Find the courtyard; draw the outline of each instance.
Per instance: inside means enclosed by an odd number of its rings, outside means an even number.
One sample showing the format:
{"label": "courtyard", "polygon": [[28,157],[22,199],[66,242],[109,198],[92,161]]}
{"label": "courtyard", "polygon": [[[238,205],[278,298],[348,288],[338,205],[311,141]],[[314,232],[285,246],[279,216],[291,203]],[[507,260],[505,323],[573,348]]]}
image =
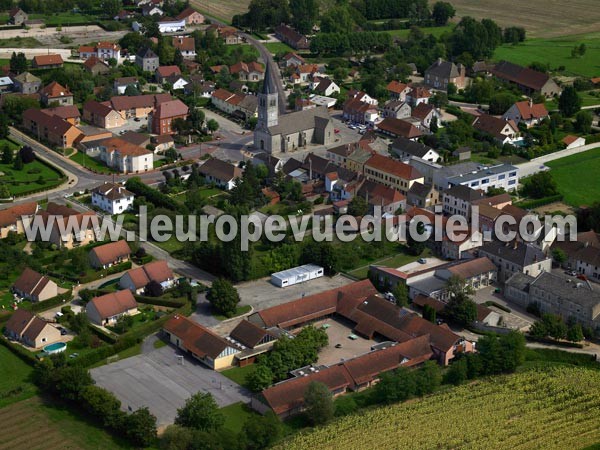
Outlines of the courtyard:
{"label": "courtyard", "polygon": [[317,364],[329,366],[362,355],[371,351],[371,347],[378,342],[366,339],[353,333],[351,325],[347,324],[336,318],[329,318],[312,324],[316,327],[325,329],[329,339],[328,345],[320,351]]}

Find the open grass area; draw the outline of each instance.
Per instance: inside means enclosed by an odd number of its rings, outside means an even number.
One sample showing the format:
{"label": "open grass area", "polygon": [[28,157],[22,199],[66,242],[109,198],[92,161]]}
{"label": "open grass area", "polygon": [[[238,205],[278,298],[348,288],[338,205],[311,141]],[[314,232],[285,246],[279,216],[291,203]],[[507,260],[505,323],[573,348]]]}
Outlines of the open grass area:
{"label": "open grass area", "polygon": [[18,36],[13,38],[0,39],[0,48],[34,48],[43,47],[43,45],[36,39],[32,37],[20,37]]}
{"label": "open grass area", "polygon": [[225,416],[225,421],[224,428],[228,431],[236,433],[240,432],[246,420],[253,415],[258,414],[249,407],[245,403],[239,402],[220,409]]}
{"label": "open grass area", "polygon": [[217,320],[222,321],[236,317],[240,316],[247,313],[251,311],[251,306],[249,305],[242,305],[237,307],[235,312],[232,317],[227,317],[223,315],[216,313],[215,312],[214,316]]}
{"label": "open grass area", "polygon": [[[523,43],[515,46],[511,45],[503,45],[497,48],[494,55],[495,60],[506,60],[526,66],[535,61],[549,64],[552,70],[564,65],[566,74],[590,77],[600,76],[600,32],[580,35],[576,35],[547,39],[528,39]],[[583,43],[588,47],[584,56],[575,58],[571,56],[571,49]],[[600,103],[597,98],[595,103]]]}
{"label": "open grass area", "polygon": [[250,0],[191,0],[189,4],[199,11],[211,17],[217,18],[227,23],[230,23],[233,16],[237,14],[243,14],[247,12]]}
{"label": "open grass area", "polygon": [[[313,448],[341,449],[360,448],[364,450],[388,448],[436,449],[465,448],[492,449],[505,448],[560,450],[581,448],[598,443],[600,439],[600,416],[589,412],[600,407],[600,371],[581,367],[550,366],[543,369],[533,369],[510,375],[493,377],[441,391],[437,394],[409,402],[371,409],[339,419],[327,426],[300,433],[275,448],[290,450]],[[447,426],[449,418],[464,417],[464,411],[477,412],[470,418],[468,427]]]}
{"label": "open grass area", "polygon": [[227,54],[232,54],[236,52],[241,52],[242,55],[247,56],[251,56],[257,60],[260,55],[256,48],[249,44],[235,44],[226,46],[226,50]]}
{"label": "open grass area", "polygon": [[37,396],[0,409],[0,421],[2,429],[2,438],[0,442],[0,450],[27,450],[42,449],[46,450],[79,449],[123,449],[131,447],[121,440],[110,435],[96,426],[95,422],[63,406],[56,404],[54,400],[46,400]]}
{"label": "open grass area", "polygon": [[564,202],[573,206],[589,205],[600,200],[600,184],[598,181],[598,173],[600,173],[600,148],[599,148],[580,153],[546,163],[551,169],[552,178],[557,182],[560,193],[564,195]]}
{"label": "open grass area", "polygon": [[[428,35],[430,34],[436,37],[442,36],[441,35],[446,32],[449,32],[454,28],[454,23],[449,25],[440,27],[426,27],[420,28],[422,32]],[[410,32],[410,29],[399,29],[397,30],[387,30],[381,32],[386,32],[390,34],[394,38],[399,38],[403,39],[407,38]]]}
{"label": "open grass area", "polygon": [[114,173],[115,171],[107,166],[97,159],[93,158],[89,156],[84,153],[79,152],[69,157],[71,160],[94,172],[101,173]]}
{"label": "open grass area", "polygon": [[292,52],[296,52],[296,50],[295,50],[286,44],[281,42],[268,42],[270,43],[265,43],[264,46],[273,54]]}
{"label": "open grass area", "polygon": [[[33,192],[48,190],[58,186],[65,180],[57,170],[37,159],[30,163],[25,165],[22,170],[15,170],[12,164],[0,164],[0,182],[7,185],[12,195],[24,195],[28,193]],[[4,145],[8,145],[16,149],[16,145],[10,141],[2,140],[0,144],[1,149]]]}
{"label": "open grass area", "polygon": [[361,279],[366,279],[368,276],[368,269],[371,264],[394,268],[400,267],[404,265],[415,261],[422,257],[426,257],[430,254],[430,250],[425,250],[421,255],[415,256],[403,252],[374,261],[373,261],[354,270],[348,272],[349,275]]}
{"label": "open grass area", "polygon": [[532,0],[525,2],[518,0],[504,0],[500,2],[496,0],[452,0],[452,5],[456,8],[457,14],[456,20],[463,16],[470,16],[478,19],[489,18],[497,22],[501,27],[514,26],[521,26],[526,28],[528,36],[535,37],[552,37],[586,33],[600,31],[600,11],[597,0],[571,0],[567,2],[542,0]]}
{"label": "open grass area", "polygon": [[36,394],[37,389],[32,383],[30,379],[33,369],[4,346],[0,346],[0,408],[4,407],[8,405],[31,397]]}
{"label": "open grass area", "polygon": [[246,386],[246,377],[251,374],[256,370],[257,366],[256,364],[252,364],[242,367],[234,367],[221,372],[221,374],[225,376],[241,386]]}
{"label": "open grass area", "polygon": [[[73,25],[96,21],[99,17],[71,12],[58,12],[53,14],[30,14],[29,19],[43,19],[47,27],[56,27],[60,25]],[[62,29],[66,32],[69,30]]]}

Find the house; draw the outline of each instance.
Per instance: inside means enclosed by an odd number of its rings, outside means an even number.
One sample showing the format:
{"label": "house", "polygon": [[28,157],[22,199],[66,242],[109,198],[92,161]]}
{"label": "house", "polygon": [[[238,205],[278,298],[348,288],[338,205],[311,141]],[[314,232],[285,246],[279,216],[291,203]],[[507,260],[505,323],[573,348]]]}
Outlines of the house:
{"label": "house", "polygon": [[207,328],[181,315],[177,314],[170,319],[163,327],[163,332],[170,343],[174,345],[179,349],[201,362],[213,370],[220,370],[229,367],[233,365],[235,355],[241,351],[241,348],[219,336]]}
{"label": "house", "polygon": [[443,258],[450,260],[459,260],[465,258],[466,253],[483,245],[483,235],[479,230],[470,228],[466,232],[460,229],[451,232],[455,234],[454,239],[452,239],[448,236],[444,236],[441,244],[441,254]]}
{"label": "house", "polygon": [[424,72],[424,82],[426,85],[435,89],[446,90],[451,82],[458,90],[466,88],[466,68],[461,64],[454,64],[453,62],[445,61],[439,58]]}
{"label": "house", "polygon": [[482,114],[474,119],[472,124],[475,129],[481,132],[491,136],[501,145],[508,144],[514,144],[519,138],[519,131],[516,124],[511,120],[505,120],[486,114]]}
{"label": "house", "polygon": [[95,56],[105,61],[112,59],[119,61],[121,57],[121,49],[119,45],[115,43],[108,42],[102,41],[93,46],[79,46],[79,55],[80,59],[88,60],[91,56]]}
{"label": "house", "polygon": [[80,119],[81,115],[78,108],[74,105],[67,105],[63,106],[59,106],[51,108],[47,108],[43,111],[48,114],[57,116],[71,124],[76,126],[80,124]]}
{"label": "house", "polygon": [[61,340],[61,332],[55,327],[49,323],[35,315],[33,312],[19,308],[14,312],[5,325],[5,333],[8,338],[12,340],[18,341],[32,348],[37,349]]}
{"label": "house", "polygon": [[392,143],[390,148],[393,153],[405,162],[409,161],[411,157],[418,157],[426,161],[437,162],[440,158],[440,154],[430,147],[415,141],[402,137],[397,137]]}
{"label": "house", "polygon": [[484,198],[484,194],[481,190],[477,190],[461,184],[450,187],[450,188],[443,191],[443,213],[449,215],[459,215],[465,217],[469,222],[471,215],[471,209],[473,202]]}
{"label": "house", "polygon": [[185,17],[181,19],[177,19],[166,17],[158,21],[159,31],[161,34],[182,32],[185,31],[186,21]]}
{"label": "house", "polygon": [[94,324],[102,326],[110,326],[115,325],[120,318],[126,316],[132,316],[138,313],[138,305],[130,291],[125,289],[110,293],[97,297],[95,297],[87,303],[85,310],[90,321]]}
{"label": "house", "polygon": [[2,76],[1,78],[0,76],[0,94],[12,91],[14,88],[14,83],[12,79],[10,77],[6,76]]}
{"label": "house", "polygon": [[240,44],[244,42],[244,38],[238,33],[238,30],[232,27],[222,27],[219,32],[219,37],[224,40],[226,45],[235,45]]}
{"label": "house", "polygon": [[421,87],[411,87],[411,91],[407,95],[407,101],[411,106],[415,107],[422,103],[428,103],[431,96],[431,92],[427,88]]}
{"label": "house", "polygon": [[216,158],[211,158],[199,167],[199,173],[203,175],[208,183],[214,183],[218,186],[223,188],[226,190],[231,190],[235,184],[235,180],[242,176],[242,170],[239,168],[231,164]]}
{"label": "house", "polygon": [[407,102],[399,100],[392,100],[383,105],[382,115],[384,119],[387,118],[403,119],[406,118],[411,117],[411,107]]}
{"label": "house", "polygon": [[190,26],[203,24],[205,20],[204,16],[200,13],[191,7],[187,7],[180,13],[176,17],[177,21],[178,20],[184,19],[186,25]]}
{"label": "house", "polygon": [[35,76],[29,72],[22,72],[22,73],[13,77],[12,78],[14,85],[16,91],[25,94],[33,94],[37,93],[40,89],[42,83],[41,79]]}
{"label": "house", "polygon": [[38,212],[38,204],[35,202],[29,202],[19,205],[15,205],[5,209],[0,210],[0,239],[6,238],[10,232],[20,234],[24,233],[23,219],[26,218],[31,219]]}
{"label": "house", "polygon": [[349,121],[362,124],[373,124],[379,116],[377,108],[368,103],[362,101],[357,98],[349,98],[344,102],[343,109],[343,118]]}
{"label": "house", "polygon": [[109,167],[111,167],[123,173],[136,173],[148,171],[153,169],[153,153],[143,148],[115,137],[103,140],[100,145],[100,159]]}
{"label": "house", "polygon": [[203,76],[199,74],[194,75],[190,75],[188,78],[188,83],[184,87],[184,91],[187,96],[193,94],[205,98],[211,98],[216,89],[215,83],[210,81],[205,81]]}
{"label": "house", "polygon": [[147,4],[149,5],[145,5],[142,9],[142,15],[146,17],[159,16],[159,17],[164,15],[164,11],[160,8],[158,6],[151,4]]}
{"label": "house", "polygon": [[135,64],[139,67],[145,72],[155,72],[159,67],[159,57],[149,48],[140,48],[135,56]]}
{"label": "house", "polygon": [[189,84],[187,80],[185,79],[180,75],[179,75],[174,74],[168,77],[167,76],[166,82],[170,85],[172,90],[182,90]]}
{"label": "house", "polygon": [[160,103],[172,100],[171,94],[162,93],[160,94],[149,94],[133,96],[114,96],[105,104],[109,105],[123,117],[126,119],[136,119],[134,118],[144,119],[148,117],[156,108]]}
{"label": "house", "polygon": [[107,63],[102,60],[93,54],[91,57],[86,60],[83,64],[84,69],[90,73],[95,76],[102,74],[106,74],[110,72],[110,68]]}
{"label": "house", "polygon": [[[69,207],[57,204],[53,202],[49,202],[46,207],[46,210],[41,210],[37,213],[41,218],[42,222],[46,228],[50,230],[50,235],[44,238],[60,249],[72,249],[80,246],[84,246],[96,240],[96,236],[99,231],[99,219],[95,212],[88,212],[82,213]],[[38,237],[41,237],[42,231],[38,229]]]}
{"label": "house", "polygon": [[423,176],[415,169],[409,165],[382,155],[375,154],[364,164],[364,175],[366,179],[371,180],[396,189],[405,196],[415,182],[424,183]]}
{"label": "house", "polygon": [[40,141],[44,141],[61,148],[70,148],[74,147],[75,142],[82,134],[80,130],[66,120],[46,110],[40,110],[33,108],[26,110],[23,114],[23,127]]}
{"label": "house", "polygon": [[441,126],[441,114],[434,106],[427,103],[419,103],[416,107],[412,109],[411,116],[419,121],[424,128],[430,129],[434,121],[437,126]]}
{"label": "house", "polygon": [[544,73],[512,63],[505,61],[501,61],[492,69],[492,74],[497,78],[515,85],[527,95],[530,96],[535,93],[540,93],[547,98],[561,95],[561,89],[551,77]]}
{"label": "house", "polygon": [[140,267],[135,268],[128,271],[120,278],[119,285],[122,289],[127,289],[136,294],[142,294],[148,284],[152,281],[160,284],[163,290],[172,288],[177,281],[173,272],[168,266],[166,261],[162,260],[158,260],[146,264]]}
{"label": "house", "polygon": [[66,88],[61,85],[55,81],[52,81],[51,83],[44,87],[40,91],[41,101],[43,105],[50,106],[73,105],[73,94]]}
{"label": "house", "polygon": [[548,111],[543,103],[534,104],[532,100],[515,102],[502,117],[506,121],[511,121],[518,125],[522,122],[529,128],[539,124],[545,119],[549,117]]}
{"label": "house", "polygon": [[172,135],[168,134],[160,135],[151,138],[151,143],[154,147],[154,152],[162,152],[168,150],[169,148],[173,148],[175,143]]}
{"label": "house", "polygon": [[578,280],[548,272],[542,272],[535,276],[517,273],[507,280],[504,289],[504,294],[507,300],[514,302],[523,308],[536,305],[542,314],[549,313],[559,315],[566,321],[572,318],[583,326],[597,330],[600,325],[600,292],[590,284]]}
{"label": "house", "polygon": [[156,69],[155,72],[156,81],[160,84],[164,84],[169,76],[176,75],[181,75],[181,71],[178,66],[173,65],[169,66],[161,66]]}
{"label": "house", "polygon": [[103,102],[101,103],[94,100],[88,100],[83,106],[83,120],[91,124],[100,128],[109,129],[124,126],[127,122],[124,116],[111,107],[109,102]]}
{"label": "house", "polygon": [[106,182],[103,184],[92,189],[92,205],[97,207],[110,214],[114,214],[123,213],[133,206],[134,198],[134,194],[126,189],[120,184]]}
{"label": "house", "polygon": [[403,83],[393,80],[386,86],[386,89],[390,95],[390,99],[395,100],[402,102],[406,102],[407,94],[410,93],[411,89],[407,84]]}
{"label": "house", "polygon": [[296,50],[305,50],[309,49],[310,45],[308,38],[300,33],[299,33],[287,25],[281,24],[275,28],[275,35],[279,40],[288,45]]}
{"label": "house", "polygon": [[471,158],[471,149],[470,147],[462,146],[464,147],[459,147],[455,150],[452,152],[452,156],[460,161],[470,160]]}
{"label": "house", "polygon": [[119,241],[112,242],[95,247],[89,253],[90,264],[93,268],[100,269],[105,269],[129,260],[131,254],[131,250],[128,244],[125,240],[117,240]]}
{"label": "house", "polygon": [[325,78],[316,86],[314,90],[320,95],[328,97],[334,94],[339,94],[340,90],[339,86],[331,80],[327,78]]}
{"label": "house", "polygon": [[28,14],[20,8],[18,7],[13,7],[9,12],[9,23],[15,25],[23,25],[28,19]]}
{"label": "house", "polygon": [[178,119],[186,120],[189,109],[181,100],[177,99],[159,103],[150,119],[151,125],[152,133],[160,135],[163,134],[171,134],[175,132],[172,126],[173,122]]}
{"label": "house", "polygon": [[32,68],[41,69],[47,69],[58,68],[63,67],[64,62],[60,54],[48,54],[46,55],[38,55],[33,57],[32,62]]}
{"label": "house", "polygon": [[421,208],[429,208],[436,205],[440,202],[439,197],[439,193],[433,185],[416,182],[412,185],[407,194],[407,204]]}
{"label": "house", "polygon": [[295,67],[306,64],[306,62],[304,58],[295,53],[291,52],[288,52],[282,59],[284,64],[286,68],[291,67]]}
{"label": "house", "polygon": [[134,16],[135,15],[131,12],[123,9],[112,18],[117,21],[122,21],[133,18]]}
{"label": "house", "polygon": [[113,90],[117,95],[121,95],[125,94],[127,87],[132,86],[137,90],[139,87],[139,81],[137,77],[119,77],[114,80],[113,85]]}
{"label": "house", "polygon": [[239,62],[235,64],[229,68],[229,72],[233,75],[237,75],[241,81],[245,81],[256,82],[260,81],[264,79],[264,67],[259,63],[255,61],[249,63]]}
{"label": "house", "polygon": [[584,146],[586,142],[585,138],[572,135],[567,135],[562,141],[566,147],[564,148],[569,149]]}
{"label": "house", "polygon": [[195,59],[196,56],[195,41],[193,37],[184,37],[180,36],[178,37],[173,37],[172,42],[174,48],[180,51],[184,59]]}
{"label": "house", "polygon": [[552,259],[546,256],[543,251],[533,244],[520,242],[516,240],[511,242],[490,241],[478,249],[479,256],[487,256],[498,268],[498,283],[505,283],[514,273],[522,273],[534,277],[538,276],[541,272],[547,272],[551,271],[552,265]]}
{"label": "house", "polygon": [[400,210],[404,211],[406,208],[406,197],[398,190],[392,187],[385,186],[379,183],[367,180],[368,181],[363,182],[356,195],[365,198],[367,203],[369,206],[369,213],[374,215],[376,208],[380,208],[382,214],[387,214],[394,215]]}
{"label": "house", "polygon": [[348,98],[354,98],[358,100],[369,104],[373,106],[377,106],[378,104],[378,100],[370,96],[365,92],[363,91],[359,91],[354,89],[350,89],[348,92]]}
{"label": "house", "polygon": [[57,296],[59,294],[57,284],[45,276],[29,268],[25,268],[19,277],[14,283],[12,287],[12,291],[21,298],[27,299],[33,302],[37,302],[44,301]]}
{"label": "house", "polygon": [[376,129],[385,134],[395,137],[404,137],[408,139],[415,140],[424,134],[423,132],[412,123],[403,119],[389,118],[390,117],[384,119],[376,125]]}

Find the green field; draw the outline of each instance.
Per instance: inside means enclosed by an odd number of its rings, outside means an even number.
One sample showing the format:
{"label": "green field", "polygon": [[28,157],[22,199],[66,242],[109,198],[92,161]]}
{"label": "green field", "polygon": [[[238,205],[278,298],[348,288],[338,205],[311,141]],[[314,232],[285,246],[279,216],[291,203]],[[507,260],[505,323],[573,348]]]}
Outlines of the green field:
{"label": "green field", "polygon": [[296,450],[313,448],[378,450],[385,449],[538,449],[552,450],[577,449],[598,443],[600,439],[600,416],[594,412],[600,408],[600,371],[581,367],[556,366],[529,370],[511,375],[494,377],[443,391],[437,394],[410,402],[372,409],[337,420],[330,425],[298,434],[276,448],[290,450]]}
{"label": "green field", "polygon": [[79,152],[69,157],[71,160],[76,162],[86,168],[94,172],[99,173],[111,173],[116,172],[108,167],[98,160],[89,156],[84,153]]}
{"label": "green field", "polygon": [[577,207],[583,205],[589,205],[600,200],[600,183],[597,176],[600,172],[600,148],[596,148],[585,152],[570,156],[546,163],[551,169],[552,176],[557,183],[560,193],[564,195],[564,199],[565,203]]}
{"label": "green field", "polygon": [[370,262],[370,263],[348,272],[348,274],[359,279],[366,279],[368,276],[368,272],[370,264],[379,265],[386,267],[397,268],[415,261],[421,257],[425,257],[429,255],[430,251],[426,250],[421,255],[417,256],[410,255],[406,253],[399,253],[393,256],[386,257],[376,261]]}
{"label": "green field", "polygon": [[36,394],[37,390],[30,380],[32,372],[32,368],[12,353],[5,346],[0,346],[0,408],[8,405],[31,397]]}
{"label": "green field", "polygon": [[[442,36],[441,35],[446,32],[450,32],[453,29],[454,25],[452,24],[447,26],[435,27],[423,27],[419,29],[425,34],[428,35],[430,34],[436,37]],[[387,30],[381,32],[386,32],[390,34],[393,38],[397,38],[406,39],[410,33],[410,29],[401,29],[397,30]]]}
{"label": "green field", "polygon": [[224,427],[226,431],[230,431],[235,433],[239,433],[243,427],[244,423],[248,418],[257,413],[252,410],[248,406],[241,402],[239,402],[220,409],[225,416],[225,422]]}
{"label": "green field", "polygon": [[[577,35],[548,39],[528,39],[523,43],[515,46],[509,45],[503,45],[497,48],[494,55],[494,60],[507,60],[517,64],[526,66],[535,61],[549,64],[552,71],[564,65],[566,75],[575,75],[589,77],[595,77],[600,76],[600,33],[592,33],[588,34]],[[571,50],[577,45],[584,43],[588,47],[584,57],[575,58],[571,57]]]}
{"label": "green field", "polygon": [[[39,160],[34,161],[25,165],[22,170],[15,170],[12,164],[0,164],[0,183],[6,183],[12,195],[23,195],[29,192],[47,190],[55,187],[61,184],[63,180],[60,173],[51,167]],[[11,146],[16,146],[9,141],[1,141],[0,147],[7,143]]]}
{"label": "green field", "polygon": [[281,42],[271,42],[269,43],[265,43],[264,45],[272,54],[285,53],[292,52],[296,52],[296,50],[295,50],[286,44]]}
{"label": "green field", "polygon": [[234,367],[221,372],[222,374],[236,383],[242,386],[246,386],[246,377],[251,374],[256,370],[257,366],[256,364],[252,364],[242,367]]}
{"label": "green field", "polygon": [[88,22],[95,22],[99,17],[81,14],[77,13],[69,12],[60,12],[49,15],[47,14],[32,14],[28,17],[31,19],[43,19],[47,27],[55,27],[59,25],[71,25],[82,24]]}

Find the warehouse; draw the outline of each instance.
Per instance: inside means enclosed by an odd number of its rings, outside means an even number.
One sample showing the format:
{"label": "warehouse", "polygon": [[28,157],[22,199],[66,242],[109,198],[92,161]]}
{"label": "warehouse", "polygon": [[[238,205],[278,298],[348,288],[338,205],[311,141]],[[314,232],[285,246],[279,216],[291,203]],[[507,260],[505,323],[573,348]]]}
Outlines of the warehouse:
{"label": "warehouse", "polygon": [[271,279],[272,284],[278,287],[286,287],[306,281],[321,277],[324,275],[324,268],[313,264],[305,264],[307,265],[300,266],[272,274]]}

